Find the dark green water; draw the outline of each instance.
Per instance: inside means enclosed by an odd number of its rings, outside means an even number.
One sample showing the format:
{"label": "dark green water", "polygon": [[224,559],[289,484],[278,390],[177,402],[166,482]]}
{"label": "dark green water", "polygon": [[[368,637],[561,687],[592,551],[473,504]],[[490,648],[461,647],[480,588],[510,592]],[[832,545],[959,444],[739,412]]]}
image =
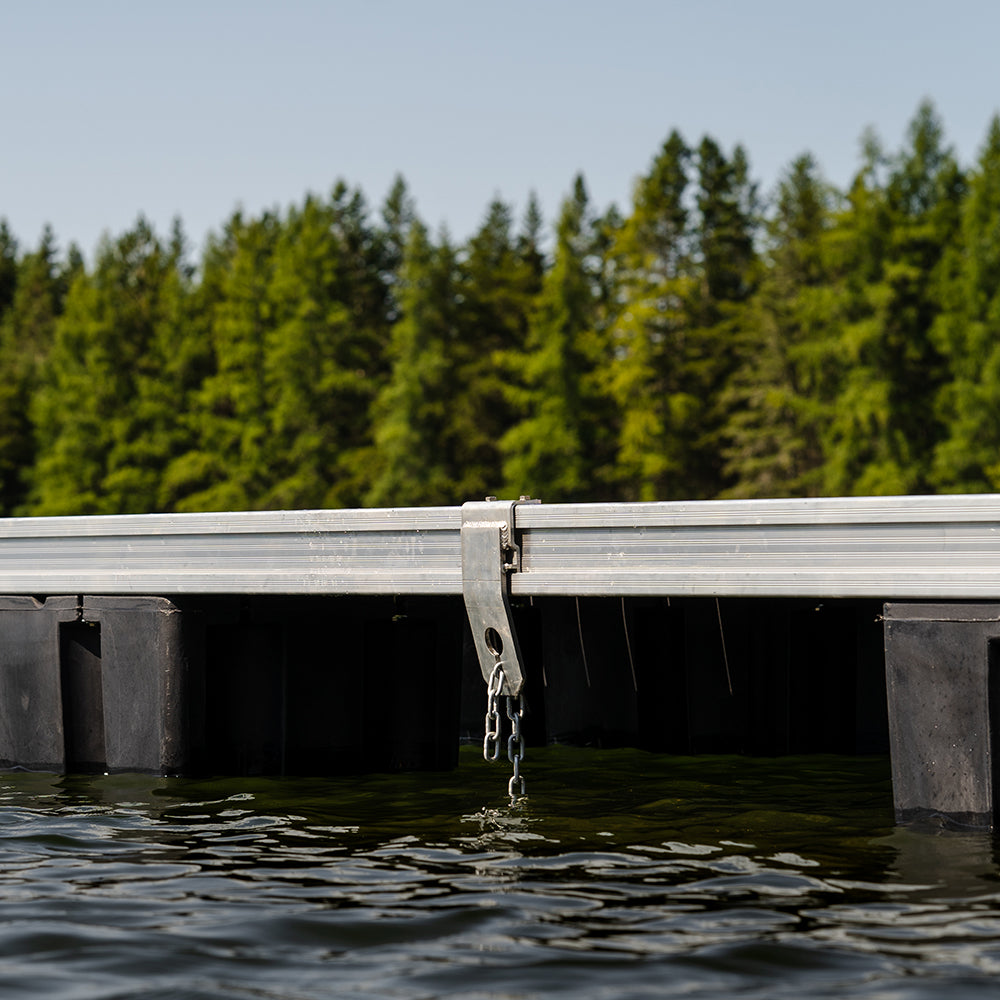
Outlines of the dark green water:
{"label": "dark green water", "polygon": [[125,776],[70,778],[20,773],[0,775],[0,996],[61,998],[596,997],[993,997],[1000,988],[1000,872],[991,835],[936,828],[914,831],[893,827],[887,760],[822,757],[772,759],[661,757],[634,751],[531,750],[525,764],[530,798],[512,809],[505,804],[506,769],[468,748],[456,773],[321,780],[257,779],[202,781]]}

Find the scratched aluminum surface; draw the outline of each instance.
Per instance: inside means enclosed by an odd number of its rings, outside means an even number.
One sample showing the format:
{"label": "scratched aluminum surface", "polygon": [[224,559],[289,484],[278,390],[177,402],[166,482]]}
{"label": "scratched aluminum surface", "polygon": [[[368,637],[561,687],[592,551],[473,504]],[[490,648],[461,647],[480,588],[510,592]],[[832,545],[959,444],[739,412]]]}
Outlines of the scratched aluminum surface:
{"label": "scratched aluminum surface", "polygon": [[[510,577],[513,595],[692,595],[1000,599],[1000,496],[954,496],[733,501],[522,505],[515,512],[522,549],[521,570]],[[63,593],[118,594],[242,593],[247,594],[462,594],[461,507],[454,507],[0,519],[0,593],[41,595]]]}

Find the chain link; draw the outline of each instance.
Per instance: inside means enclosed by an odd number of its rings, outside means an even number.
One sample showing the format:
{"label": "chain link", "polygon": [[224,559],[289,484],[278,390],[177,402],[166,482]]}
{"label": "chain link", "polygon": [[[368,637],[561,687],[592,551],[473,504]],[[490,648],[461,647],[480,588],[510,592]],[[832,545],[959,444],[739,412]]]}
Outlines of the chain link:
{"label": "chain link", "polygon": [[525,795],[525,779],[520,773],[520,763],[525,757],[525,744],[521,726],[524,709],[523,693],[517,700],[517,708],[514,707],[515,699],[508,696],[506,700],[506,709],[508,718],[511,722],[512,728],[511,734],[508,739],[508,757],[513,766],[513,774],[508,784],[508,790],[512,806],[517,802],[518,798]]}
{"label": "chain link", "polygon": [[501,722],[498,706],[500,691],[502,690],[505,678],[501,662],[498,658],[494,666],[488,681],[487,700],[487,710],[485,718],[485,731],[483,747],[484,760],[494,762],[499,759]]}
{"label": "chain link", "polygon": [[[526,794],[524,777],[520,773],[520,764],[525,755],[525,743],[521,726],[524,710],[523,693],[518,698],[506,696],[506,714],[511,723],[511,732],[507,742],[508,758],[513,766],[513,774],[508,784],[508,791],[513,805]],[[499,710],[499,699],[505,680],[502,664],[498,657],[489,678],[487,688],[487,709],[485,717],[485,732],[483,746],[484,759],[493,762],[499,760],[501,733],[501,722]]]}

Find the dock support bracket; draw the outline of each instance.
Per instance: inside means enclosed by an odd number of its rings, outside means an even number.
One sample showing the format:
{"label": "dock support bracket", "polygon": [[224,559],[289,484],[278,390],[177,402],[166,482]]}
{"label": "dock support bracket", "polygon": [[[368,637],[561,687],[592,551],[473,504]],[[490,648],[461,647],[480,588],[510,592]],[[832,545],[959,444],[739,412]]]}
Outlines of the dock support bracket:
{"label": "dock support bracket", "polygon": [[469,502],[463,505],[461,537],[463,596],[483,677],[488,683],[495,664],[501,662],[505,681],[500,694],[514,697],[520,694],[524,681],[520,649],[512,618],[509,595],[509,576],[520,569],[521,555],[515,532],[515,507],[530,500],[505,501],[489,498],[483,502]]}

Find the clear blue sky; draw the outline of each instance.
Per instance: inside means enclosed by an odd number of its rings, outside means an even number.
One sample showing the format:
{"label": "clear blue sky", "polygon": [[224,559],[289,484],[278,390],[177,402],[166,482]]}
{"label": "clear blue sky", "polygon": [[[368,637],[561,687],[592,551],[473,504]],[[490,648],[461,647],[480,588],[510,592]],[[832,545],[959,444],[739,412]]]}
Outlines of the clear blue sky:
{"label": "clear blue sky", "polygon": [[971,162],[1000,103],[1000,1],[746,0],[507,0],[502,4],[460,0],[281,0],[171,0],[38,0],[0,5],[0,61],[5,89],[0,111],[0,211],[24,245],[33,246],[48,221],[63,246],[74,240],[90,256],[102,232],[121,233],[142,211],[163,231],[180,214],[195,247],[239,205],[251,212],[300,201],[306,191],[327,192],[338,177],[361,187],[377,208],[397,171],[407,179],[422,219],[462,240],[474,230],[494,195],[522,210],[530,191],[536,191],[550,223],[577,170],[583,172],[598,208],[614,201],[627,210],[632,184],[674,126],[692,143],[708,132],[726,148],[742,141],[765,192],[798,153],[811,151],[831,181],[844,187],[858,164],[859,135],[869,124],[896,150],[922,97],[934,100],[962,163]]}

